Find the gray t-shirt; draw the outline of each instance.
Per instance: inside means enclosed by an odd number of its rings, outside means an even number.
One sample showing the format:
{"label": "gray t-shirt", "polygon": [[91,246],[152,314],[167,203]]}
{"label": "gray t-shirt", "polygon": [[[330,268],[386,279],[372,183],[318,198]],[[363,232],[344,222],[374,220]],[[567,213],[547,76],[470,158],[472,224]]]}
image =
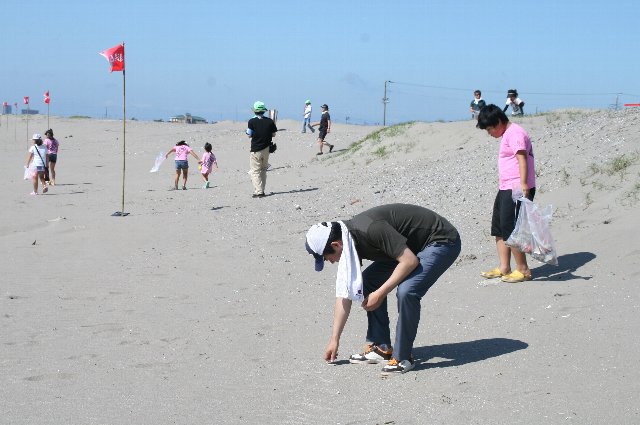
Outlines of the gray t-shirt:
{"label": "gray t-shirt", "polygon": [[455,241],[459,236],[457,229],[443,217],[428,209],[418,206],[406,204],[391,204],[375,207],[363,212],[344,222],[355,242],[357,252],[360,258],[375,261],[392,261],[397,259],[407,246],[415,255],[428,245],[434,243],[446,243]]}

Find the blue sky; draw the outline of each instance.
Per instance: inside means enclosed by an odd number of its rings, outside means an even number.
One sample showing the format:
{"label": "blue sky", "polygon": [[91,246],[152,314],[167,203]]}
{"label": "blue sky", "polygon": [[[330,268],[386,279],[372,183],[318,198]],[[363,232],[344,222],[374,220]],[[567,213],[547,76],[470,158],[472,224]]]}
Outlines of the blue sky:
{"label": "blue sky", "polygon": [[629,0],[603,2],[594,0],[478,1],[446,0],[403,1],[355,0],[305,2],[288,0],[266,2],[244,1],[215,1],[113,0],[101,3],[86,1],[1,0],[0,9],[2,64],[0,68],[0,101],[21,103],[23,96],[31,96],[31,107],[46,113],[42,93],[51,90],[51,114],[122,118],[122,73],[110,73],[107,61],[97,53],[125,41],[127,116],[149,121],[187,112],[212,120],[250,118],[250,107],[256,99],[279,111],[279,118],[301,118],[304,100],[311,99],[318,119],[320,103],[329,103],[333,121],[357,123],[382,123],[384,82],[388,81],[387,123],[467,119],[473,89],[480,88],[487,102],[504,105],[507,89],[516,88],[526,103],[525,113],[569,107],[606,108],[615,103],[640,103],[640,32],[637,27],[640,2]]}

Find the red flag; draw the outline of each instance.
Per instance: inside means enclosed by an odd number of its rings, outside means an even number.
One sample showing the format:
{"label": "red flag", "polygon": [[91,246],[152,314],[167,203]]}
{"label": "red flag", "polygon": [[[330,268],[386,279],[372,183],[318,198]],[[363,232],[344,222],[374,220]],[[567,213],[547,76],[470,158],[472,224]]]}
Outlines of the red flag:
{"label": "red flag", "polygon": [[24,104],[27,104],[28,106],[29,102],[29,96],[25,96],[23,99]]}
{"label": "red flag", "polygon": [[3,104],[3,106],[8,106],[8,102],[4,101]]}
{"label": "red flag", "polygon": [[49,90],[48,92],[47,90],[44,94],[44,102],[45,104],[49,104],[50,102]]}
{"label": "red flag", "polygon": [[124,71],[125,67],[124,56],[124,43],[111,48],[99,53],[108,60],[111,66],[111,72],[116,71]]}

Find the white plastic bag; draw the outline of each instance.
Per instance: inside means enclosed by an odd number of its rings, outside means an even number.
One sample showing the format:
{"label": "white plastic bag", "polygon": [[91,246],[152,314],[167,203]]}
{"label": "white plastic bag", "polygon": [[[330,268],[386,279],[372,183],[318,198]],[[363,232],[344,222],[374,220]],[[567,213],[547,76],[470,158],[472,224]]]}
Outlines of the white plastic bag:
{"label": "white plastic bag", "polygon": [[161,152],[156,156],[155,161],[155,163],[150,172],[156,172],[159,170],[160,166],[164,161],[166,158],[164,153],[162,152]]}
{"label": "white plastic bag", "polygon": [[537,260],[549,264],[554,265],[558,264],[554,241],[549,228],[549,224],[551,220],[553,211],[552,205],[549,205],[542,210],[534,203],[523,197],[519,199],[521,203],[518,218],[513,232],[505,243],[507,245],[516,248],[522,252],[527,253]]}
{"label": "white plastic bag", "polygon": [[24,172],[23,179],[26,180],[31,180],[36,173],[37,175],[37,169],[33,164],[33,160],[28,167],[24,166]]}

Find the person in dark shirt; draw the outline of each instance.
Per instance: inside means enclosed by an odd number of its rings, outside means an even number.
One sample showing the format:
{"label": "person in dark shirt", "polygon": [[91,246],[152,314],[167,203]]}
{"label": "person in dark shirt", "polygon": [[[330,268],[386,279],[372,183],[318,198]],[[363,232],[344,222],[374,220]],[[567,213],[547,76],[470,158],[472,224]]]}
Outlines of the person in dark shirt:
{"label": "person in dark shirt", "polygon": [[318,126],[319,128],[318,142],[319,146],[319,151],[316,155],[323,155],[323,145],[328,145],[330,154],[335,146],[325,141],[325,139],[327,134],[330,133],[331,127],[331,120],[329,112],[329,108],[327,104],[323,104],[321,107],[321,117],[320,121],[311,124],[311,128]]}
{"label": "person in dark shirt", "polygon": [[[332,334],[324,354],[325,361],[332,362],[336,360],[341,335],[348,318],[353,301],[360,302],[368,316],[367,344],[363,353],[355,354],[350,357],[351,363],[375,363],[387,361],[382,373],[398,372],[403,373],[415,367],[412,350],[420,319],[421,299],[442,274],[453,264],[461,251],[461,241],[457,229],[443,217],[428,209],[419,206],[404,204],[391,204],[375,207],[363,212],[346,221],[324,222],[312,226],[306,236],[306,249],[315,259],[315,270],[323,270],[325,260],[338,265],[336,284],[336,298]],[[389,317],[387,309],[387,295],[397,288],[398,318],[396,327],[395,346],[391,346]],[[364,271],[360,271],[362,258],[373,261]]]}
{"label": "person in dark shirt", "polygon": [[251,140],[250,155],[250,173],[254,189],[252,198],[261,198],[265,196],[265,188],[267,177],[268,162],[270,153],[270,148],[273,144],[273,137],[275,137],[278,130],[273,120],[264,116],[267,109],[264,103],[260,101],[255,101],[253,108],[255,116],[248,121],[246,133]]}

